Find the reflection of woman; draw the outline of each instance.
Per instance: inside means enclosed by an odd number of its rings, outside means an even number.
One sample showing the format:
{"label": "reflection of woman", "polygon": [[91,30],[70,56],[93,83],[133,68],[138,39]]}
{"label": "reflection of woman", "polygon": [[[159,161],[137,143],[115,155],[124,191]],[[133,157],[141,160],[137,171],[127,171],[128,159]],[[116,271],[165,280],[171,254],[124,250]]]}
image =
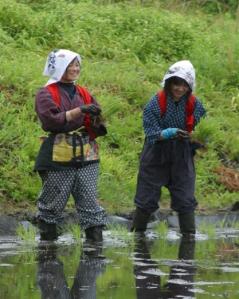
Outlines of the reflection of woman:
{"label": "reflection of woman", "polygon": [[91,124],[99,119],[101,112],[99,105],[86,89],[74,83],[80,75],[81,65],[81,59],[78,53],[67,50],[61,50],[52,51],[48,57],[45,67],[44,74],[50,77],[45,87],[40,89],[36,96],[36,111],[41,123],[43,130],[49,133],[48,137],[43,140],[36,162],[35,169],[39,172],[43,183],[41,192],[38,199],[38,215],[41,238],[47,240],[57,238],[56,224],[61,220],[63,211],[71,193],[73,197],[79,216],[80,225],[85,231],[87,239],[98,241],[102,241],[102,228],[106,222],[106,217],[104,209],[97,202],[97,182],[99,163],[98,146],[96,142],[96,137],[106,134],[106,128],[102,125],[97,127],[97,131]]}
{"label": "reflection of woman", "polygon": [[57,248],[58,247],[54,246],[39,248],[38,257],[38,263],[37,282],[41,292],[42,298],[55,299],[55,298],[70,299],[70,293],[64,273],[63,263],[57,258]]}
{"label": "reflection of woman", "polygon": [[102,275],[105,270],[106,262],[105,258],[101,255],[102,251],[102,247],[93,246],[95,247],[89,247],[89,244],[87,244],[88,250],[83,251],[81,258],[75,277],[74,282],[71,289],[71,298],[92,299],[97,299],[97,287],[96,283],[99,276]]}
{"label": "reflection of woman", "polygon": [[144,235],[142,235],[135,241],[134,270],[135,280],[137,299],[160,298],[194,298],[193,285],[194,278],[196,270],[191,260],[194,258],[195,242],[194,238],[188,238],[182,237],[178,252],[178,259],[182,259],[183,261],[179,261],[171,267],[168,281],[166,285],[161,285],[160,270],[157,261],[151,259],[148,243]]}
{"label": "reflection of woman", "polygon": [[194,277],[196,273],[196,268],[193,261],[194,257],[195,249],[195,238],[182,237],[179,248],[178,255],[178,259],[183,261],[180,261],[171,267],[170,272],[169,278],[167,286],[169,297],[166,298],[194,298],[195,294],[193,288],[194,281]]}
{"label": "reflection of woman", "polygon": [[145,231],[151,213],[158,209],[158,202],[160,198],[161,190],[163,186],[167,187],[171,196],[171,208],[178,213],[181,234],[195,233],[195,226],[194,211],[197,204],[194,194],[195,180],[195,173],[193,157],[193,145],[190,140],[190,134],[205,113],[205,110],[199,100],[192,94],[195,84],[195,73],[194,68],[189,61],[179,61],[170,67],[163,80],[164,89],[153,97],[146,106],[144,110],[143,121],[146,138],[143,150],[141,156],[135,200],[136,209],[133,222],[132,230],[139,231]]}
{"label": "reflection of woman", "polygon": [[134,260],[134,270],[136,290],[137,299],[160,298],[161,292],[161,280],[159,274],[159,270],[156,261],[152,260],[151,257],[148,244],[145,236],[141,236],[135,239]]}
{"label": "reflection of woman", "polygon": [[57,254],[57,246],[45,246],[44,244],[39,247],[38,256],[38,263],[37,282],[41,292],[42,298],[55,299],[74,299],[78,298],[83,299],[92,298],[96,298],[96,279],[102,274],[105,269],[105,259],[101,255],[102,247],[97,247],[87,248],[90,250],[82,253],[72,287],[69,288],[64,272],[64,265],[58,257]]}

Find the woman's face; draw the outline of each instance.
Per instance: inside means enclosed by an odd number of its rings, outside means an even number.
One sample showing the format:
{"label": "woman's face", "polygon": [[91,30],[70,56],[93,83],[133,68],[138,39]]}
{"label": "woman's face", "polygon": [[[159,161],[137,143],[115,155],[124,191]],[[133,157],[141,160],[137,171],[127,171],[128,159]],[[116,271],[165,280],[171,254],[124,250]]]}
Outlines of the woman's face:
{"label": "woman's face", "polygon": [[61,82],[65,83],[69,83],[73,82],[79,78],[80,72],[80,64],[77,58],[75,58],[68,66],[66,70],[61,79]]}
{"label": "woman's face", "polygon": [[174,77],[176,78],[172,78],[170,85],[170,91],[172,96],[175,101],[179,101],[179,99],[187,93],[188,93],[190,89],[188,85],[185,80],[184,80],[180,78]]}

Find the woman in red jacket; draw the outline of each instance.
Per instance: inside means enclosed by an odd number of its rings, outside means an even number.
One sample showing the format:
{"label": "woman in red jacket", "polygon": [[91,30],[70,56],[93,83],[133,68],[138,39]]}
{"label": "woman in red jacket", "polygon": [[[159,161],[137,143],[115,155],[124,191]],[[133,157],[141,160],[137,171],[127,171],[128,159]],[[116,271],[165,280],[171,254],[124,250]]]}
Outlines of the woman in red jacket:
{"label": "woman in red jacket", "polygon": [[42,240],[52,240],[57,238],[57,225],[62,219],[62,213],[71,194],[74,198],[76,209],[78,213],[80,226],[85,232],[87,240],[102,241],[102,229],[106,223],[106,215],[104,209],[97,203],[97,183],[99,164],[99,158],[98,145],[96,141],[96,137],[106,135],[106,128],[101,125],[100,130],[95,130],[92,125],[101,113],[101,109],[93,96],[84,88],[76,84],[76,80],[79,78],[81,67],[81,58],[79,54],[68,50],[61,49],[49,53],[43,74],[50,78],[45,86],[39,90],[36,96],[36,101],[35,108],[44,131],[48,132],[48,136],[44,139],[37,157],[35,166],[35,170],[38,171],[42,179],[42,189],[38,198],[38,215],[40,234]]}

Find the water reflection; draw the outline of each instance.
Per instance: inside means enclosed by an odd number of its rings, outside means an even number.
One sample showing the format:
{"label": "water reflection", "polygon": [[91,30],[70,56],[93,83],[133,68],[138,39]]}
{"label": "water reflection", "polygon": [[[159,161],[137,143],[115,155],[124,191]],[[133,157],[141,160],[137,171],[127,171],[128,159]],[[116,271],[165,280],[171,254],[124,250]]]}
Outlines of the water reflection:
{"label": "water reflection", "polygon": [[162,298],[194,298],[193,287],[193,282],[196,269],[193,263],[195,248],[195,239],[184,237],[182,237],[179,247],[178,256],[179,261],[175,262],[170,268],[170,272],[168,281],[166,285],[161,285],[161,276],[166,274],[160,271],[158,262],[151,259],[149,248],[150,248],[149,240],[148,242],[143,234],[135,239],[134,272],[135,278],[137,299]]}
{"label": "water reflection", "polygon": [[167,286],[170,297],[165,298],[194,298],[193,285],[194,277],[196,272],[196,268],[193,261],[194,257],[195,247],[195,239],[188,238],[186,237],[182,237],[179,248],[178,255],[180,262],[174,266],[171,267],[170,272],[169,280]]}
{"label": "water reflection", "polygon": [[[149,250],[149,245],[144,235],[137,235],[135,241],[135,245],[134,266],[134,270],[136,289],[137,299],[160,298],[160,277],[157,272],[158,267],[157,262],[154,262],[151,258]],[[147,271],[150,271],[150,274],[146,274]]]}
{"label": "water reflection", "polygon": [[38,269],[37,278],[38,284],[41,290],[42,298],[70,298],[69,291],[66,280],[64,274],[63,265],[61,261],[57,257],[57,246],[53,243],[51,244],[45,244],[47,245],[41,244],[39,245],[38,258]]}
{"label": "water reflection", "polygon": [[96,279],[105,269],[105,258],[101,255],[102,249],[101,245],[98,246],[95,244],[84,243],[82,253],[77,271],[75,275],[73,284],[71,288],[67,285],[67,283],[64,272],[64,265],[58,257],[57,254],[57,245],[53,243],[43,243],[39,245],[38,254],[38,265],[37,280],[41,293],[42,299],[74,299],[78,298],[83,299],[96,299]]}
{"label": "water reflection", "polygon": [[94,246],[94,244],[90,244],[86,242],[84,245],[83,254],[80,260],[79,266],[77,272],[75,276],[74,283],[71,290],[71,298],[94,299],[96,298],[96,281],[97,277],[103,273],[105,269],[105,258],[101,255],[102,251],[102,245]]}

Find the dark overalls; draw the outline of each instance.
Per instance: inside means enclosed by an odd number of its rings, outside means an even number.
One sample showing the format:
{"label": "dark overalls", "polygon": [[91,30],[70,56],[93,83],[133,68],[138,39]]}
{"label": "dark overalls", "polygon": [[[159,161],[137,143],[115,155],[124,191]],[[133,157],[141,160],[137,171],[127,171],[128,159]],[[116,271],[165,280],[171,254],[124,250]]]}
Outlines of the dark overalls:
{"label": "dark overalls", "polygon": [[135,199],[136,206],[150,213],[153,212],[159,208],[158,201],[160,200],[161,188],[163,186],[167,187],[171,196],[171,208],[178,212],[190,212],[194,210],[197,204],[194,196],[195,182],[195,172],[192,152],[189,140],[183,139],[183,140],[173,139],[171,140],[159,141],[152,145],[145,143],[141,156]]}
{"label": "dark overalls", "polygon": [[[158,202],[160,201],[161,189],[164,186],[168,188],[171,196],[171,208],[179,213],[179,223],[181,232],[185,231],[194,233],[195,229],[194,218],[194,212],[197,202],[194,195],[195,187],[195,171],[193,157],[193,150],[191,142],[189,138],[176,137],[171,139],[162,140],[161,135],[162,130],[169,128],[175,128],[183,130],[187,130],[187,112],[186,107],[188,103],[188,98],[185,94],[177,103],[168,95],[166,103],[166,111],[162,114],[160,102],[160,97],[156,95],[149,101],[144,110],[143,121],[145,136],[146,134],[145,142],[141,156],[137,184],[135,199],[136,210],[135,211],[131,230],[140,231],[145,231],[151,214],[153,212],[159,208]],[[205,110],[200,101],[195,98],[193,113],[193,126],[195,127],[201,117],[205,114]]]}

